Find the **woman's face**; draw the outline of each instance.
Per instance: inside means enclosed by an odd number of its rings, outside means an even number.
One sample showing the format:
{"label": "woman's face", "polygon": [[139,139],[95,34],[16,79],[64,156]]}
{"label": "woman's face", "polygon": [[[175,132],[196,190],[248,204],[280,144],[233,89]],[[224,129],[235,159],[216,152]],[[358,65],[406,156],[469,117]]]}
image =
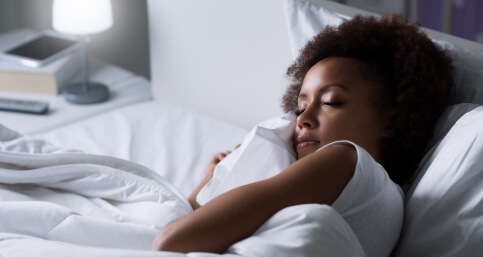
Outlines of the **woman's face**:
{"label": "woman's face", "polygon": [[328,143],[338,140],[349,140],[361,146],[377,160],[379,159],[379,143],[385,131],[387,116],[375,110],[374,106],[375,96],[374,91],[378,87],[368,84],[361,74],[361,67],[362,63],[354,59],[338,57],[331,57],[323,60],[314,65],[307,73],[304,79],[298,99],[299,114],[297,120],[293,139],[299,159],[315,151]]}

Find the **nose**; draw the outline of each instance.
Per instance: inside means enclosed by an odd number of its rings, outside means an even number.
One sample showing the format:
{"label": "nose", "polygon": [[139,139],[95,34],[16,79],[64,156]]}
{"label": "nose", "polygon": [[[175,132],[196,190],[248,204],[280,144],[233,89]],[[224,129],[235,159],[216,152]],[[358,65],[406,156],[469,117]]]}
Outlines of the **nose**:
{"label": "nose", "polygon": [[314,108],[309,108],[312,106],[308,106],[297,118],[297,127],[298,125],[299,129],[306,128],[313,128],[316,126],[317,122],[317,120],[314,113],[316,111],[312,109]]}

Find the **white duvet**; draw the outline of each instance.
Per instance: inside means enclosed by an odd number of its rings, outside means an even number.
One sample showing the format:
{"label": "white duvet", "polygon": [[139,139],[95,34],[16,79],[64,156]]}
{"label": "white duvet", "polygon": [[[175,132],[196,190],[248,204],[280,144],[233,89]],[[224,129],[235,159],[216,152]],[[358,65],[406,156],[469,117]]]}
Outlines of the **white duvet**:
{"label": "white duvet", "polygon": [[[191,212],[191,208],[182,194],[164,178],[149,169],[135,163],[112,157],[84,154],[55,147],[42,140],[21,136],[0,126],[0,257],[48,256],[52,257],[65,256],[221,256],[217,254],[203,253],[190,253],[186,255],[168,252],[150,252],[151,241],[163,226],[174,219]],[[224,256],[364,256],[363,250],[354,234],[342,217],[329,206],[317,205],[301,205],[283,209],[271,218],[250,237],[231,246]]]}

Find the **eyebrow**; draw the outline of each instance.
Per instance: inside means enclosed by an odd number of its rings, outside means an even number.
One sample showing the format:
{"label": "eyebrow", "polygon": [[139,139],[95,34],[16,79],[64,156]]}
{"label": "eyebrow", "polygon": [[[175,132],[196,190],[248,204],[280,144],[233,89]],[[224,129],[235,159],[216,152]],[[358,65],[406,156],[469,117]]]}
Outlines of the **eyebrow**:
{"label": "eyebrow", "polygon": [[[331,83],[323,85],[319,91],[320,93],[324,94],[329,91],[333,88],[339,88],[345,91],[349,91],[349,89],[345,86],[341,84],[337,83]],[[298,99],[301,100],[303,100],[307,98],[307,95],[303,93],[299,93]]]}

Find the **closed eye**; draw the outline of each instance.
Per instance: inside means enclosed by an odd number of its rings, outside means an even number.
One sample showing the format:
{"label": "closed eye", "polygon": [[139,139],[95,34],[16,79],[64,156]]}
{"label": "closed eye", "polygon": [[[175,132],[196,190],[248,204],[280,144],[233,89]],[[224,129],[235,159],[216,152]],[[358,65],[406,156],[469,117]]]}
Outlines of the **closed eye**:
{"label": "closed eye", "polygon": [[306,109],[296,109],[294,112],[295,115],[298,116],[302,114],[305,110]]}
{"label": "closed eye", "polygon": [[[344,103],[340,101],[332,101],[330,102],[322,102],[322,105],[325,105],[333,107],[338,107],[343,105]],[[294,113],[296,116],[300,116],[305,110],[305,108],[303,109],[296,109],[294,112]]]}
{"label": "closed eye", "polygon": [[331,102],[323,102],[322,105],[329,105],[327,106],[337,107],[343,105],[343,102],[339,101],[333,101]]}

